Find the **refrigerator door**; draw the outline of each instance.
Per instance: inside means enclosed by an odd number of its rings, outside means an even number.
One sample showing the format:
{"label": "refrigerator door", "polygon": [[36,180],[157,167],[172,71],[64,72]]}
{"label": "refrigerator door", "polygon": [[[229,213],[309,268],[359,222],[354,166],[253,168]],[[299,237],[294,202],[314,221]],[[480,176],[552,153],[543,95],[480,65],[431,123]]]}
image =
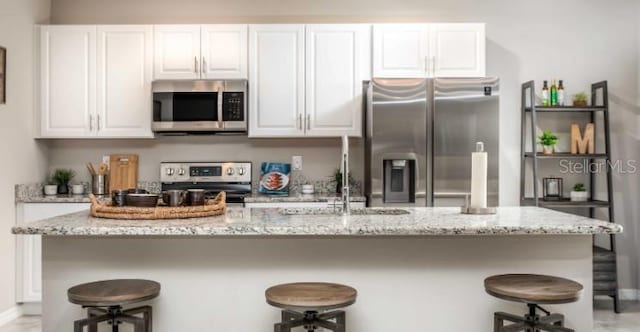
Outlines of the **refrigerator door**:
{"label": "refrigerator door", "polygon": [[427,123],[428,81],[424,79],[383,79],[377,78],[372,80],[367,95],[365,158],[366,162],[365,187],[369,206],[425,206],[427,202],[427,180],[430,176],[427,170],[427,140],[428,136]]}
{"label": "refrigerator door", "polygon": [[475,149],[475,142],[483,142],[488,155],[488,206],[498,206],[499,142],[499,78],[460,78],[434,79],[433,126],[433,206],[462,206],[465,202],[465,196],[470,193],[471,167],[471,154]]}

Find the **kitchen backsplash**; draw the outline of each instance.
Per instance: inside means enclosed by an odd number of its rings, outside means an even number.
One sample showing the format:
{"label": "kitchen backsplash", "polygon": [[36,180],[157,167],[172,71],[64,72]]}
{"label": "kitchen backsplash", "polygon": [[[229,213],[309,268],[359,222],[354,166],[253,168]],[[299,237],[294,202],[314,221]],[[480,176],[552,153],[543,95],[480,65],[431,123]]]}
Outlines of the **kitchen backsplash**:
{"label": "kitchen backsplash", "polygon": [[[90,178],[85,166],[87,162],[99,163],[104,155],[119,153],[133,153],[139,155],[139,181],[152,183],[160,180],[160,162],[167,161],[181,162],[192,161],[250,161],[253,165],[253,185],[258,186],[260,174],[260,163],[265,161],[290,163],[292,156],[303,156],[303,170],[293,172],[292,190],[296,192],[301,184],[312,183],[316,186],[316,191],[329,192],[335,191],[335,184],[330,181],[333,173],[340,163],[341,143],[339,138],[277,139],[251,139],[245,136],[186,136],[182,137],[160,136],[155,139],[121,140],[53,140],[49,142],[49,165],[50,171],[56,168],[73,168],[77,174],[75,181],[89,182]],[[362,139],[353,138],[350,143],[350,158],[351,172],[359,187],[363,177],[364,153],[362,147]],[[34,179],[34,183],[45,179]]]}

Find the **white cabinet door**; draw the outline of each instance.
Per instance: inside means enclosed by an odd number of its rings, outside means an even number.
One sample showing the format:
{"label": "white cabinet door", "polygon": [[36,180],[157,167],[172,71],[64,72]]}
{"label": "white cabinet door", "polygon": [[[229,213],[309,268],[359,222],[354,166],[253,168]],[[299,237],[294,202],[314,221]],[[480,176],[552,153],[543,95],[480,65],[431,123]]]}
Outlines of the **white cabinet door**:
{"label": "white cabinet door", "polygon": [[428,72],[429,38],[429,24],[379,24],[373,26],[373,77],[400,77],[413,78],[426,77]]}
{"label": "white cabinet door", "polygon": [[154,77],[157,80],[170,79],[200,79],[200,25],[159,25],[154,27]]}
{"label": "white cabinet door", "polygon": [[96,98],[95,94],[96,70],[96,31],[95,26],[43,26],[40,31],[41,36],[40,45],[40,137],[47,138],[62,138],[85,137],[95,134],[95,125],[93,117],[95,113]]}
{"label": "white cabinet door", "polygon": [[152,39],[153,31],[151,26],[136,25],[132,26],[99,26],[97,30],[98,35],[97,52],[97,123],[98,137],[153,137],[151,130],[151,97],[152,65]]}
{"label": "white cabinet door", "polygon": [[305,123],[307,136],[319,136],[332,137],[346,135],[362,137],[363,91],[362,81],[368,77],[367,72],[370,65],[370,25],[353,24],[337,25],[306,25],[306,116]]}
{"label": "white cabinet door", "polygon": [[[42,299],[42,278],[41,237],[34,235],[17,235],[17,254],[16,261],[17,265],[16,292],[16,302],[20,303],[29,302],[40,302]],[[86,203],[63,203],[59,204],[47,203],[19,203],[16,208],[16,221],[18,225],[22,225],[47,218],[89,209],[90,204]]]}
{"label": "white cabinet door", "polygon": [[453,24],[431,24],[431,32],[432,72],[435,77],[485,77],[485,25],[481,23],[455,23]]}
{"label": "white cabinet door", "polygon": [[201,57],[202,79],[247,79],[247,25],[203,25],[201,28]]}
{"label": "white cabinet door", "polygon": [[253,25],[249,26],[250,34],[250,44],[249,85],[251,89],[250,97],[249,116],[250,124],[249,137],[295,137],[304,136],[302,121],[304,110],[304,25],[271,25]]}

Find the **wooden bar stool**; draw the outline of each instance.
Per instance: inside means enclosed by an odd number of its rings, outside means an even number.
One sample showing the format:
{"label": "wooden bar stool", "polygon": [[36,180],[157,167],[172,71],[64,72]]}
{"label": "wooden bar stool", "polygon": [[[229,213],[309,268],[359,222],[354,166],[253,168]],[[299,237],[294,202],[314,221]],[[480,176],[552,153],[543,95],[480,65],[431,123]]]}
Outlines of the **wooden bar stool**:
{"label": "wooden bar stool", "polygon": [[[530,311],[523,317],[497,311],[494,315],[494,332],[537,331],[574,332],[574,330],[564,327],[564,315],[555,313],[551,313],[540,306],[542,304],[563,304],[577,301],[583,288],[581,284],[571,280],[552,276],[529,274],[507,274],[492,276],[484,280],[486,293],[505,300],[526,303]],[[514,323],[504,327],[504,321]],[[538,315],[537,310],[542,311],[545,315]]]}
{"label": "wooden bar stool", "polygon": [[[106,280],[78,285],[68,289],[68,298],[71,303],[77,304],[87,309],[88,317],[74,322],[74,332],[82,332],[85,326],[89,328],[89,332],[98,332],[98,323],[107,322],[112,326],[112,332],[118,332],[120,324],[125,323],[133,324],[135,332],[152,332],[152,306],[144,306],[123,310],[123,306],[153,299],[158,296],[161,288],[160,284],[154,281],[133,279],[122,279],[118,280]],[[136,317],[137,314],[143,314],[142,318]]]}
{"label": "wooden bar stool", "polygon": [[274,325],[274,332],[290,332],[293,327],[303,326],[306,331],[311,332],[320,327],[336,332],[345,332],[346,324],[345,312],[341,310],[333,310],[351,305],[356,301],[357,291],[353,288],[345,285],[329,283],[307,282],[309,283],[293,283],[277,285],[267,289],[265,293],[267,304],[283,309],[281,315],[282,321]]}

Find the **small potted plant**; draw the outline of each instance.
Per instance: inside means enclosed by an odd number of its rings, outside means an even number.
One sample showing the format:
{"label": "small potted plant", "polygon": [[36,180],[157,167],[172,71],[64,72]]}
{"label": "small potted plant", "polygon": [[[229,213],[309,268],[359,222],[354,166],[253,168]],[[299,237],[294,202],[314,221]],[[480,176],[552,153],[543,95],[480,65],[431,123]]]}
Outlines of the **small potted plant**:
{"label": "small potted plant", "polygon": [[576,94],[575,94],[572,99],[573,106],[578,107],[586,107],[587,105],[587,94],[583,92],[581,92]]}
{"label": "small potted plant", "polygon": [[75,176],[75,171],[68,169],[55,169],[51,177],[54,182],[58,184],[58,191],[57,189],[58,194],[69,194],[69,183]]}
{"label": "small potted plant", "polygon": [[539,142],[542,146],[544,155],[545,154],[553,154],[554,152],[555,145],[557,144],[558,139],[557,135],[554,134],[550,131],[543,131],[543,132],[539,137],[538,135]]}
{"label": "small potted plant", "polygon": [[583,202],[588,200],[588,193],[587,193],[585,185],[582,183],[576,183],[573,188],[573,189],[570,193],[570,200],[574,202]]}
{"label": "small potted plant", "polygon": [[[336,193],[341,195],[342,191],[342,172],[340,168],[336,168],[333,175],[333,180],[336,184]],[[354,180],[351,174],[351,173],[348,174],[349,178],[348,179],[350,184],[354,184]]]}
{"label": "small potted plant", "polygon": [[44,186],[43,187],[44,194],[48,196],[52,196],[57,194],[58,187],[54,180],[52,179],[48,179],[48,180]]}

